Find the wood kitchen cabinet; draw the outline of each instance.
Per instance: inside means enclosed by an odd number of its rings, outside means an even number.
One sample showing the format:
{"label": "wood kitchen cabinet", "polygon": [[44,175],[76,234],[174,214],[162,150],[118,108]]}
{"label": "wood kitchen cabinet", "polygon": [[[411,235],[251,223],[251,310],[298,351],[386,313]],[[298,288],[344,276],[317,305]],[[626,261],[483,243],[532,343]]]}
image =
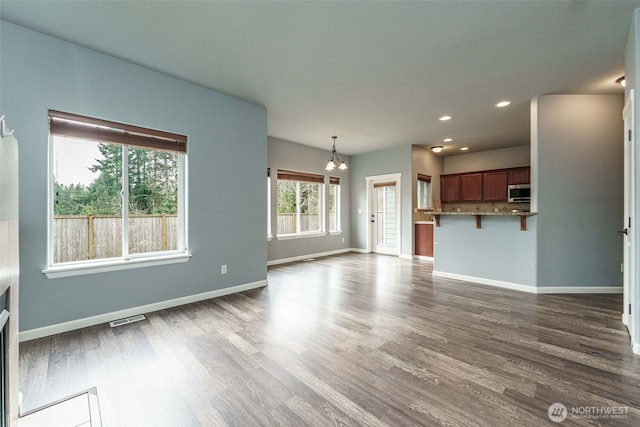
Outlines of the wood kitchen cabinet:
{"label": "wood kitchen cabinet", "polygon": [[476,173],[466,173],[460,175],[460,201],[466,202],[481,201],[483,200],[483,188],[482,184],[483,178],[483,174],[480,172]]}
{"label": "wood kitchen cabinet", "polygon": [[441,181],[441,200],[443,203],[452,202],[458,202],[460,199],[460,175],[448,175],[440,177]]}
{"label": "wood kitchen cabinet", "polygon": [[440,176],[441,192],[441,199],[442,203],[476,202],[507,202],[508,198],[508,185],[530,184],[530,167],[513,168],[492,170],[487,170],[465,173],[449,174]]}
{"label": "wood kitchen cabinet", "polygon": [[500,171],[483,172],[484,181],[483,194],[483,201],[507,201],[507,190],[508,172],[504,170]]}
{"label": "wood kitchen cabinet", "polygon": [[415,231],[414,235],[415,241],[415,255],[433,257],[434,253],[434,231],[433,224],[415,224]]}
{"label": "wood kitchen cabinet", "polygon": [[516,168],[508,170],[508,185],[525,184],[530,184],[530,167],[524,167],[522,168]]}

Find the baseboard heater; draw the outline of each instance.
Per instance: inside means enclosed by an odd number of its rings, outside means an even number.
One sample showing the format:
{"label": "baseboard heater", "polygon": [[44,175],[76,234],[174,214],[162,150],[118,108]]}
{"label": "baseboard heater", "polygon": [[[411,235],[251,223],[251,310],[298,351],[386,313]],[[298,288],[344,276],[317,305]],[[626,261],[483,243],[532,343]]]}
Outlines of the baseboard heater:
{"label": "baseboard heater", "polygon": [[135,315],[137,316],[133,316],[109,322],[109,325],[113,328],[140,321],[144,320],[147,318],[143,315]]}

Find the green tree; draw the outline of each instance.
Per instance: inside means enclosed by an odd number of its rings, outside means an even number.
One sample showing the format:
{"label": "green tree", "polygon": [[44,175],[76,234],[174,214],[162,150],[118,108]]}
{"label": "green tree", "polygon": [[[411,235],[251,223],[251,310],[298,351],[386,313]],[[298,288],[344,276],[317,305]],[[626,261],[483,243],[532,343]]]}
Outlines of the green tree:
{"label": "green tree", "polygon": [[[178,153],[134,147],[127,147],[129,212],[133,214],[176,214],[178,209]],[[88,169],[99,176],[87,187],[80,184],[67,186],[54,182],[55,200],[54,215],[120,215],[122,210],[122,159],[123,145],[99,143],[98,148],[101,157]]]}

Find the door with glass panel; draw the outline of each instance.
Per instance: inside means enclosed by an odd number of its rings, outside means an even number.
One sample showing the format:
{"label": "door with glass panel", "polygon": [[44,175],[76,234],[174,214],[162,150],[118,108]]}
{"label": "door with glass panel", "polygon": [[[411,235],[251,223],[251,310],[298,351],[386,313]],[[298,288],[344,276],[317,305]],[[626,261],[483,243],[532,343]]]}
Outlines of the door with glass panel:
{"label": "door with glass panel", "polygon": [[399,254],[399,247],[398,224],[400,220],[398,213],[399,204],[397,186],[395,181],[388,181],[386,182],[373,182],[372,195],[371,199],[372,205],[370,211],[370,222],[372,229],[372,248],[374,252],[382,254],[391,254],[395,255]]}

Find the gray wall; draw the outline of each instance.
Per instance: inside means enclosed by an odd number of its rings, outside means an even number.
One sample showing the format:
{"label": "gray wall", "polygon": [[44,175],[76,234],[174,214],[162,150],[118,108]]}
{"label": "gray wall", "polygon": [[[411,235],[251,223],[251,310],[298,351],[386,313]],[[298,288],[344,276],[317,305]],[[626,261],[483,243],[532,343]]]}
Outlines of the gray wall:
{"label": "gray wall", "polygon": [[[264,108],[20,27],[2,21],[1,36],[2,59],[0,87],[3,113],[7,115],[20,143],[20,172],[21,296],[20,319],[21,329],[26,330],[161,301],[266,279],[266,195],[264,182],[267,159],[267,114]],[[49,280],[40,271],[46,267],[47,226],[47,161],[48,133],[47,112],[49,108],[188,135],[189,219],[189,240],[193,258],[187,263]],[[220,275],[220,264],[228,264],[228,275]]]}
{"label": "gray wall", "polygon": [[400,147],[353,156],[351,170],[351,192],[352,196],[351,211],[351,247],[361,249],[366,249],[368,226],[366,199],[366,177],[371,176],[398,173],[402,173],[401,184],[402,188],[401,201],[402,205],[401,210],[401,255],[411,256],[413,251],[412,202],[413,197],[412,188],[412,146],[407,145]]}
{"label": "gray wall", "polygon": [[519,146],[502,149],[448,156],[444,158],[444,174],[471,172],[475,171],[507,168],[525,166],[530,166],[530,145]]}
{"label": "gray wall", "polygon": [[623,211],[623,126],[622,118],[623,97],[616,95],[546,95],[537,98],[537,120],[530,125],[537,130],[537,138],[531,142],[537,161],[537,183],[538,237],[537,264],[538,286],[621,286],[622,241],[616,233],[622,223]]}
{"label": "gray wall", "polygon": [[527,219],[527,231],[521,231],[519,218],[508,216],[482,216],[482,229],[475,229],[475,220],[473,216],[441,216],[441,226],[435,228],[434,266],[435,271],[513,283],[530,286],[536,286],[536,216]]}
{"label": "gray wall", "polygon": [[[274,238],[268,244],[268,259],[269,261],[350,248],[350,211],[351,189],[350,174],[351,168],[346,171],[335,170],[328,173],[324,168],[330,156],[330,152],[270,137],[268,141],[268,165],[271,169],[271,216],[272,224],[271,228]],[[276,231],[277,196],[276,183],[277,169],[281,169],[325,175],[325,200],[328,200],[329,191],[328,182],[328,176],[340,177],[341,207],[341,222],[342,234],[297,239],[277,240]],[[351,165],[351,157],[339,154],[339,158],[344,158],[347,164]],[[325,228],[328,232],[329,227],[328,218],[328,209],[325,205],[326,223]],[[328,140],[329,145],[332,140]]]}

